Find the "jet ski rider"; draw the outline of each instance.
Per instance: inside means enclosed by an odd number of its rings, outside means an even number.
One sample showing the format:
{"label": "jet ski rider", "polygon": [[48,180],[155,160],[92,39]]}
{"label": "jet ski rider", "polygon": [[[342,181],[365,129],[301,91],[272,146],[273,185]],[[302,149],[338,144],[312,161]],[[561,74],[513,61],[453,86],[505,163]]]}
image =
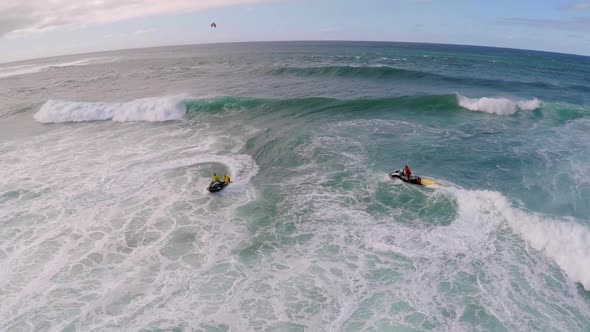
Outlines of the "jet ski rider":
{"label": "jet ski rider", "polygon": [[409,179],[411,178],[412,174],[408,166],[406,164],[403,170],[403,174]]}

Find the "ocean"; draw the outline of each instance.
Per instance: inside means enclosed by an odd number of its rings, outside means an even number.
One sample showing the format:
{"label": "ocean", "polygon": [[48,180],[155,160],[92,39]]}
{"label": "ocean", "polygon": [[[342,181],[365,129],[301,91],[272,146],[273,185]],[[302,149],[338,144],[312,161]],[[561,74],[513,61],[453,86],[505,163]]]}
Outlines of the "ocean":
{"label": "ocean", "polygon": [[[0,65],[0,331],[590,331],[590,139],[590,57],[521,50],[430,44],[354,42],[289,42],[200,45],[128,50],[40,59]],[[423,187],[392,181],[386,174],[407,164],[415,174],[437,180],[438,185]],[[231,175],[233,183],[215,195],[205,190],[213,173]]]}

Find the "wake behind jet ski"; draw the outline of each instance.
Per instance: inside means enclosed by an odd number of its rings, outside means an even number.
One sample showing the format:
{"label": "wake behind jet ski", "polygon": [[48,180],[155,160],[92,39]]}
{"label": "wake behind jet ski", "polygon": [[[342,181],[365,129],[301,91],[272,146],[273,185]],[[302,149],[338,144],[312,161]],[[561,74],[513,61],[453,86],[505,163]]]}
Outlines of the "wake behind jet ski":
{"label": "wake behind jet ski", "polygon": [[426,186],[436,184],[436,181],[429,179],[416,176],[413,176],[407,165],[406,165],[403,170],[398,170],[391,172],[388,174],[391,179],[398,179],[404,182],[419,185]]}

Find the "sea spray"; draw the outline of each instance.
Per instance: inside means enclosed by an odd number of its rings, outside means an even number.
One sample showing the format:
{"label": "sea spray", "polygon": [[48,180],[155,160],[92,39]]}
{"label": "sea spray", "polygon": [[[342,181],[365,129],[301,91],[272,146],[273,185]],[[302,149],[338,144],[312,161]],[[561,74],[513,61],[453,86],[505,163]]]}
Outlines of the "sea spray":
{"label": "sea spray", "polygon": [[530,100],[515,101],[502,97],[493,97],[471,98],[457,94],[457,99],[460,106],[473,111],[478,111],[502,115],[508,115],[513,114],[519,110],[533,110],[541,107],[541,101],[535,98]]}
{"label": "sea spray", "polygon": [[35,115],[35,119],[39,122],[46,123],[76,122],[104,120],[111,120],[115,122],[143,121],[158,122],[182,119],[186,112],[186,106],[184,105],[182,97],[165,97],[161,98],[146,98],[124,103],[80,102],[53,100],[47,101]]}

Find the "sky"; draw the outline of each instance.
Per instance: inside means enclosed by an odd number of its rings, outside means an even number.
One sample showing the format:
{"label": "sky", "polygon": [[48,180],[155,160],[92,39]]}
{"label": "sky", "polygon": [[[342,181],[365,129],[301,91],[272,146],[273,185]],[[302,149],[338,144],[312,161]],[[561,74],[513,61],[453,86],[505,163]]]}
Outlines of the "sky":
{"label": "sky", "polygon": [[[257,41],[319,40],[350,40],[423,42],[507,47],[590,55],[590,0],[320,0],[26,0],[0,0],[0,62],[5,62],[59,55],[119,49],[186,44]],[[217,28],[210,28],[211,22],[216,22]]]}

